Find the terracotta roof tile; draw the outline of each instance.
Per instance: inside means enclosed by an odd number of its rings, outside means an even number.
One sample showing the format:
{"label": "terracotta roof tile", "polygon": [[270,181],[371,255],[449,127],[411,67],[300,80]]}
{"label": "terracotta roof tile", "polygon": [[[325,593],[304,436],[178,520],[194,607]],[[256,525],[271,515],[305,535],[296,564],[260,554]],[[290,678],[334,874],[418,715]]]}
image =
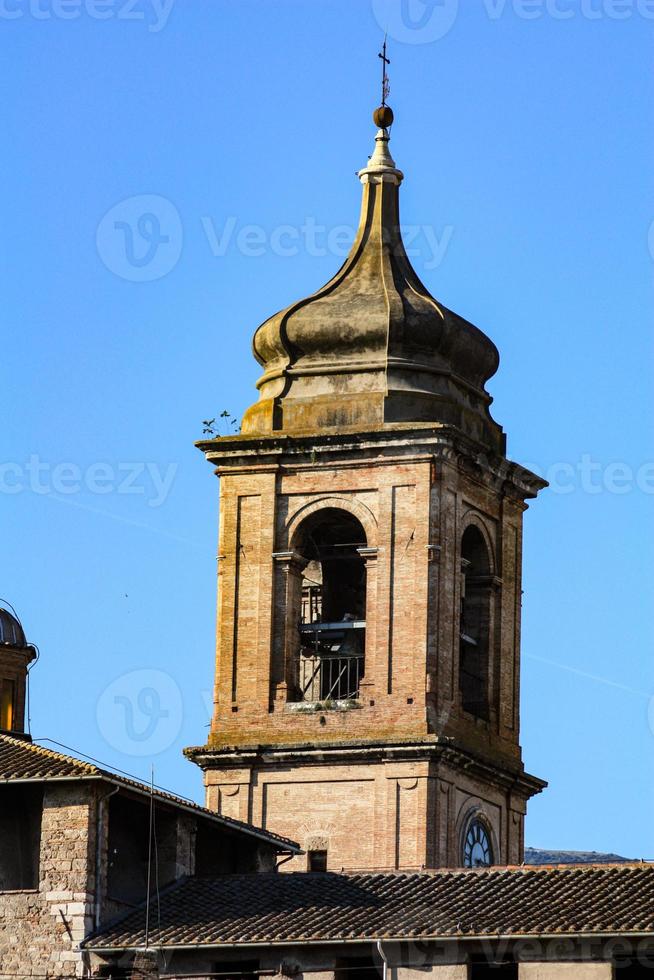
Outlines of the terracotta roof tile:
{"label": "terracotta roof tile", "polygon": [[[57,780],[105,780],[133,792],[150,795],[150,789],[148,785],[68,755],[57,752],[22,738],[0,735],[0,782],[24,781],[35,782]],[[265,840],[283,850],[301,853],[299,845],[285,838],[240,821],[222,816],[180,796],[155,788],[153,796],[161,802],[191,810],[199,816],[220,824],[226,828]]]}
{"label": "terracotta roof tile", "polygon": [[[213,878],[189,878],[161,895],[160,926],[150,927],[150,943],[155,946],[217,946],[229,944],[275,944],[412,937],[433,938],[557,935],[582,933],[599,934],[654,933],[654,865],[517,867],[476,870],[445,870],[418,873],[338,874],[283,873]],[[105,950],[138,947],[144,944],[144,910],[133,912],[87,941],[86,946]]]}

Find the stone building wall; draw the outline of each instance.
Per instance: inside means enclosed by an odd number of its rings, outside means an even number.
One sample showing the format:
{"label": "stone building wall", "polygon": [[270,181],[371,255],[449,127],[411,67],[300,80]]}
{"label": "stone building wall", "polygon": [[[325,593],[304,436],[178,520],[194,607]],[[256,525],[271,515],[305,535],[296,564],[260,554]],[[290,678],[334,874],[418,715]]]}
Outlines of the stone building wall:
{"label": "stone building wall", "polygon": [[90,930],[93,919],[95,878],[95,825],[94,820],[95,792],[88,784],[69,784],[45,783],[41,829],[38,890],[0,892],[0,973],[34,976],[49,974],[52,978],[82,975],[82,955],[75,947]]}
{"label": "stone building wall", "polygon": [[[191,975],[196,980],[209,980],[218,972],[237,975],[241,969],[251,977],[252,971],[261,970],[272,980],[354,980],[359,977],[384,979],[383,965],[375,943],[353,943],[340,945],[277,947],[245,947],[241,949],[199,949],[192,951],[161,950],[158,954],[150,954],[148,966],[153,978]],[[489,973],[477,972],[473,964],[496,963],[491,946],[486,949],[489,959],[483,957],[474,943],[435,943],[406,940],[402,942],[383,942],[383,948],[387,963],[386,980],[475,980],[475,976],[489,977]],[[589,960],[581,943],[572,943],[568,956],[546,955],[542,961],[516,958],[515,965],[509,968],[511,976],[521,980],[612,980],[615,971],[611,958]],[[131,957],[117,954],[114,959],[92,956],[95,971],[108,962],[125,966],[132,962]],[[501,980],[508,975],[499,970],[490,969]],[[498,961],[504,961],[505,948]]]}
{"label": "stone building wall", "polygon": [[[119,788],[108,780],[46,781],[29,783],[32,793],[15,796],[10,806],[9,794],[14,786],[0,787],[0,808],[13,809],[18,817],[41,829],[33,844],[39,860],[30,861],[30,872],[34,868],[33,887],[9,890],[1,871],[12,863],[6,859],[12,846],[20,851],[24,844],[16,820],[0,822],[1,843],[0,852],[0,977],[21,975],[56,978],[83,975],[83,955],[77,947],[93,930],[144,901],[146,893],[149,815],[147,797]],[[157,803],[156,820],[160,887],[196,872],[196,858],[205,873],[220,874],[274,869],[277,852],[275,845],[219,826],[195,816],[168,803]]]}

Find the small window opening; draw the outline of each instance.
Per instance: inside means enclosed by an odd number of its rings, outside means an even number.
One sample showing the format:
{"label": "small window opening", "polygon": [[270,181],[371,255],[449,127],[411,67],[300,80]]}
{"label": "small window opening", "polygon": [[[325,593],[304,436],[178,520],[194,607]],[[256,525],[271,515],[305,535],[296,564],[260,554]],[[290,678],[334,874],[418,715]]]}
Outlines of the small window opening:
{"label": "small window opening", "polygon": [[313,872],[327,872],[327,862],[328,854],[327,850],[309,850],[308,855],[308,871]]}
{"label": "small window opening", "polygon": [[255,980],[260,976],[269,976],[273,975],[275,971],[271,970],[261,971],[260,967],[260,963],[258,959],[241,959],[232,962],[226,961],[213,963],[211,967],[211,976],[219,979],[217,980]]}
{"label": "small window opening", "polygon": [[470,968],[470,980],[518,980],[519,973],[517,963],[508,961],[498,962],[489,962],[486,958],[471,962]]}
{"label": "small window opening", "polygon": [[39,884],[39,862],[43,792],[41,787],[25,786],[2,786],[0,790],[0,891],[37,889]]}
{"label": "small window opening", "polygon": [[352,700],[359,696],[359,688],[364,669],[366,613],[366,565],[359,551],[366,546],[365,533],[359,521],[351,515],[337,509],[325,509],[308,520],[302,530],[298,549],[307,562],[303,574],[300,619],[299,700],[316,702]]}
{"label": "small window opening", "polygon": [[475,526],[469,526],[462,537],[461,560],[460,658],[459,663],[459,684],[463,709],[478,717],[488,719],[489,711],[489,643],[491,599],[490,566],[487,548],[480,531]]}
{"label": "small window opening", "polygon": [[148,862],[152,861],[150,880],[151,889],[164,886],[175,879],[177,872],[177,817],[175,813],[155,805],[154,810],[153,842],[157,845],[150,850],[150,810],[148,804],[119,794],[111,797],[109,801],[107,891],[108,900],[118,905],[133,906],[143,901],[147,894]]}
{"label": "small window opening", "polygon": [[0,730],[8,732],[13,731],[14,719],[15,691],[15,684],[13,680],[5,679],[0,680]]}
{"label": "small window opening", "polygon": [[615,962],[615,976],[616,980],[650,980],[653,975],[652,971],[654,967],[654,953],[650,950],[645,949],[638,959],[626,958],[617,958]]}
{"label": "small window opening", "polygon": [[384,974],[383,964],[380,958],[367,955],[343,957],[336,961],[334,975],[336,980],[381,980]]}

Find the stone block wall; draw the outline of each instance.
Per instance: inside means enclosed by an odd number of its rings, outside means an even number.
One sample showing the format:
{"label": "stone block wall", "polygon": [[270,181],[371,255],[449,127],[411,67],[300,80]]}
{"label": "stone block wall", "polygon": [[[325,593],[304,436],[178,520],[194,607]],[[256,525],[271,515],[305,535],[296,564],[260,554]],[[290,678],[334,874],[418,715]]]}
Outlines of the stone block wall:
{"label": "stone block wall", "polygon": [[69,784],[45,783],[41,829],[39,889],[0,893],[0,973],[42,976],[47,973],[52,977],[82,976],[82,957],[76,946],[90,930],[93,921],[95,878],[95,825],[93,817],[95,802],[95,790],[87,783]]}

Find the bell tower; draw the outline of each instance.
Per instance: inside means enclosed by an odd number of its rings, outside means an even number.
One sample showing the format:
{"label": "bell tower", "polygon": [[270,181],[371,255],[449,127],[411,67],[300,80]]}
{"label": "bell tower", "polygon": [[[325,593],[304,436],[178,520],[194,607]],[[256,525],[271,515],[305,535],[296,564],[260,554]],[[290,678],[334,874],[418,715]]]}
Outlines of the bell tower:
{"label": "bell tower", "polygon": [[308,854],[285,865],[285,869],[394,869],[522,862],[525,803],[546,785],[523,770],[519,737],[522,512],[546,483],[506,457],[504,432],[490,415],[491,398],[484,387],[499,366],[499,354],[488,336],[434,299],[413,270],[403,246],[399,222],[399,192],[403,177],[389,151],[390,108],[384,104],[373,115],[378,128],[373,156],[359,174],[363,196],[359,230],[347,260],[330,283],[262,323],[254,337],[254,354],[262,368],[258,401],[246,412],[240,434],[199,443],[220,479],[220,532],[218,566],[218,617],[214,714],[207,744],[185,753],[204,770],[208,807],[298,840]]}

